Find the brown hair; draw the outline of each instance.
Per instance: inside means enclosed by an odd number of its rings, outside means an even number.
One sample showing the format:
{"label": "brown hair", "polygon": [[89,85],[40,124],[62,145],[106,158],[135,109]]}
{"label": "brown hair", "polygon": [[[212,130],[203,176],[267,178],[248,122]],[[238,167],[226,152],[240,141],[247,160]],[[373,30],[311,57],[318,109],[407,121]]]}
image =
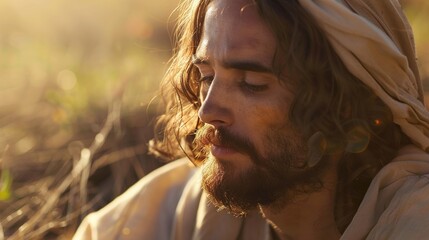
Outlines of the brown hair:
{"label": "brown hair", "polygon": [[[278,45],[276,54],[273,60],[273,65],[280,79],[294,85],[296,95],[290,111],[290,120],[307,138],[320,131],[329,143],[328,156],[330,151],[341,155],[339,170],[339,184],[337,190],[336,210],[335,214],[339,230],[344,231],[354,215],[371,181],[378,171],[393,158],[399,148],[410,141],[403,134],[398,126],[393,123],[390,109],[375,96],[370,89],[348,71],[313,18],[294,0],[254,0],[262,17],[276,36]],[[166,113],[159,118],[157,130],[163,129],[164,135],[152,142],[152,150],[159,155],[175,158],[186,155],[195,161],[192,150],[192,140],[199,123],[197,112],[201,104],[198,97],[199,89],[197,81],[199,74],[191,62],[201,37],[205,13],[210,0],[186,0],[181,6],[182,13],[177,30],[177,47],[162,86],[162,94],[166,103]],[[347,151],[346,146],[350,138],[350,130],[357,127],[368,133],[369,143],[356,151]]]}

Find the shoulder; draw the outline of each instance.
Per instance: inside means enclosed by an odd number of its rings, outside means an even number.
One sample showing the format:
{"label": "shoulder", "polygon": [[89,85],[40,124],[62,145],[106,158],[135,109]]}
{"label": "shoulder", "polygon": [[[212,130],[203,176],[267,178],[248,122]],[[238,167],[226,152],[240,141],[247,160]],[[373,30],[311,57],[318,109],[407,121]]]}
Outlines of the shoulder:
{"label": "shoulder", "polygon": [[376,224],[368,235],[368,239],[425,239],[429,234],[429,154],[412,146],[408,146],[400,151],[399,156],[393,160],[391,164],[387,165],[382,173],[383,177],[380,181],[381,188],[379,194],[379,199],[385,198],[389,201],[381,201],[385,203],[378,207],[382,212]]}
{"label": "shoulder", "polygon": [[108,205],[99,212],[109,211],[113,209],[117,210],[119,205],[129,206],[131,202],[137,201],[142,197],[144,198],[144,202],[153,201],[161,199],[171,191],[180,193],[187,181],[193,174],[195,172],[195,168],[191,165],[187,159],[179,159],[163,166],[155,170],[130,187],[127,191],[115,199],[112,203]]}
{"label": "shoulder", "polygon": [[397,157],[390,163],[383,167],[373,180],[366,193],[352,221],[344,233],[342,239],[425,239],[418,236],[429,236],[429,203],[429,154],[414,146],[410,145],[399,150]]}
{"label": "shoulder", "polygon": [[368,236],[368,239],[426,239],[429,234],[429,174],[417,175],[410,175],[403,179],[401,186],[397,190],[389,204],[385,209],[378,221]]}
{"label": "shoulder", "polygon": [[74,239],[118,239],[122,235],[133,235],[146,236],[149,238],[154,234],[152,230],[155,226],[161,222],[163,226],[169,226],[173,220],[175,209],[184,188],[189,179],[194,175],[196,168],[192,166],[188,159],[180,159],[167,164],[152,172],[143,178],[131,187],[124,193],[115,199],[109,204],[102,209],[87,216],[75,234]]}

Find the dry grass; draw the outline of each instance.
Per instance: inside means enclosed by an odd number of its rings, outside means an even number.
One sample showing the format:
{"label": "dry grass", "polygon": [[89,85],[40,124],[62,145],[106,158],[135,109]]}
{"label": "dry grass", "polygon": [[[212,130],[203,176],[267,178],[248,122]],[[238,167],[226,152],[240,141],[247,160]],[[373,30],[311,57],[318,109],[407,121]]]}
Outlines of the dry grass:
{"label": "dry grass", "polygon": [[[32,146],[31,150],[19,155],[13,155],[9,146],[3,151],[2,164],[2,174],[4,187],[2,191],[0,206],[2,210],[0,216],[3,233],[10,239],[57,239],[61,237],[66,239],[70,237],[66,232],[72,232],[83,217],[89,212],[99,208],[121,193],[133,183],[142,177],[148,172],[162,164],[154,158],[147,155],[147,142],[151,137],[151,129],[156,110],[149,108],[144,112],[138,112],[133,116],[129,113],[125,120],[121,115],[121,101],[114,101],[105,118],[99,111],[100,118],[94,122],[105,120],[99,131],[85,132],[89,129],[75,129],[71,132],[75,135],[65,136],[59,128],[53,139],[42,132],[36,120],[33,124],[28,123],[27,116],[15,117],[15,122],[20,122],[22,126],[29,124],[25,138],[31,139],[36,146]],[[57,142],[57,147],[48,149],[44,147],[51,141]],[[75,127],[80,128],[84,122],[78,122]],[[43,120],[50,119],[45,116],[40,116]]]}
{"label": "dry grass", "polygon": [[88,1],[50,0],[31,2],[20,0],[0,0],[0,123],[0,238],[15,239],[69,239],[77,225],[88,212],[99,209],[147,173],[163,163],[147,154],[147,142],[152,136],[153,121],[157,114],[156,103],[149,105],[164,71],[166,62],[170,54],[170,41],[167,28],[167,19],[177,0],[162,1],[162,5],[133,0],[100,0]]}

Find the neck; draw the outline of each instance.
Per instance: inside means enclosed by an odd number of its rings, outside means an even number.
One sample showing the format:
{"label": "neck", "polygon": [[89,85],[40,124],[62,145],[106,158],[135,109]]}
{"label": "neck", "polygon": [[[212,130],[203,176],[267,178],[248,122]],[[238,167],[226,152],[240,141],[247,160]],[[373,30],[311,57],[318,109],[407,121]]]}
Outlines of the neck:
{"label": "neck", "polygon": [[331,169],[322,178],[324,186],[321,190],[314,192],[297,196],[283,205],[275,204],[267,206],[260,206],[262,212],[264,216],[272,226],[281,240],[287,240],[291,239],[295,240],[306,239],[304,240],[340,239],[340,233],[337,228],[334,215],[335,199],[337,180],[336,170]]}

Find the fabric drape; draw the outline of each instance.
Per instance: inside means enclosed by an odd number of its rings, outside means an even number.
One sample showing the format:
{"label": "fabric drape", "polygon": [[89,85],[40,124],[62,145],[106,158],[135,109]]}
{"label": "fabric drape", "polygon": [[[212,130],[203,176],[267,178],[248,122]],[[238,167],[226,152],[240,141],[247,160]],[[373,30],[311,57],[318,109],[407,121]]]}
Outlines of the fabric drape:
{"label": "fabric drape", "polygon": [[415,53],[414,40],[411,28],[403,13],[398,0],[343,0],[299,0],[300,4],[313,16],[327,35],[336,52],[349,70],[353,74],[371,89],[391,110],[393,114],[393,121],[400,126],[403,132],[418,146],[429,153],[429,113],[424,104],[423,90],[418,71]]}

